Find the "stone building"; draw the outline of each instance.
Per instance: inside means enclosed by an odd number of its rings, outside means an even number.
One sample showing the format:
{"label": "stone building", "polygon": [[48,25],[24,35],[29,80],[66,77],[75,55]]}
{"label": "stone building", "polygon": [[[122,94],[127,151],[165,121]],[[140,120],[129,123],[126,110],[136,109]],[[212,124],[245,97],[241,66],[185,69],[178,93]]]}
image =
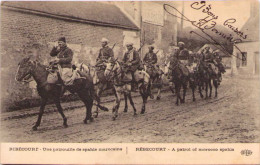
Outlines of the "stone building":
{"label": "stone building", "polygon": [[32,89],[28,87],[33,85],[26,85],[16,82],[14,78],[18,62],[27,55],[27,51],[36,45],[37,49],[36,55],[42,63],[47,64],[51,58],[49,53],[55,41],[62,36],[66,37],[68,45],[74,52],[74,61],[88,63],[94,65],[101,45],[100,38],[105,37],[109,39],[111,48],[116,43],[114,48],[115,56],[121,58],[124,50],[123,43],[129,38],[138,39],[139,29],[118,7],[112,4],[101,2],[55,2],[41,1],[19,2],[7,1],[1,3],[1,90],[3,105],[10,105],[15,102],[32,96]]}

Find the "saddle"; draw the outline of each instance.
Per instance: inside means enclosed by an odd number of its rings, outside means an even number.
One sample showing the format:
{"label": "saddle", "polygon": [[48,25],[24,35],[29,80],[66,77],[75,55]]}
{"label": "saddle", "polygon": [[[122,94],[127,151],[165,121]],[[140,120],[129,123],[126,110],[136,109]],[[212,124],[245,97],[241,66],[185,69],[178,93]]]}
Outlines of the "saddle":
{"label": "saddle", "polygon": [[[76,69],[76,66],[74,65],[70,68],[61,68],[58,64],[54,64],[50,63],[52,64],[46,69],[49,73],[47,77],[47,82],[51,84],[58,84],[73,85],[74,81],[77,79],[86,79],[86,77],[80,74],[79,73]],[[69,69],[70,69],[72,70],[70,71]]]}

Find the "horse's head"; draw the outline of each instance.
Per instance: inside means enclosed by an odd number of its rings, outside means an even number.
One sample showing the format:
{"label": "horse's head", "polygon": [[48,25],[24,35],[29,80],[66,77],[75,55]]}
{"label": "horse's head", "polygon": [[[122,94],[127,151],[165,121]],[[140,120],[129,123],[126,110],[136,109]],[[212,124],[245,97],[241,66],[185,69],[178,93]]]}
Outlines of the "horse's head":
{"label": "horse's head", "polygon": [[111,78],[118,68],[118,64],[117,66],[118,62],[116,58],[116,60],[113,60],[111,59],[106,62],[108,63],[105,63],[106,66],[104,74],[106,78],[107,77],[109,80]]}
{"label": "horse's head", "polygon": [[31,57],[27,57],[23,59],[18,63],[18,67],[17,72],[15,76],[16,81],[19,81],[28,80],[31,76],[32,71],[35,69],[36,61],[33,61],[29,58]]}

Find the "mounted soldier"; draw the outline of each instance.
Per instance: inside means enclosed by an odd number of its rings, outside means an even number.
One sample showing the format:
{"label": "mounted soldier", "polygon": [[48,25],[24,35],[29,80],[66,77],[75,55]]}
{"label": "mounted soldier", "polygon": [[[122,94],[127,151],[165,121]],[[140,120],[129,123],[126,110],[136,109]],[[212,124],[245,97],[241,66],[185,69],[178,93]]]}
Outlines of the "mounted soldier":
{"label": "mounted soldier", "polygon": [[54,68],[57,66],[60,76],[61,80],[62,80],[64,85],[67,86],[71,86],[76,78],[78,78],[77,71],[73,71],[72,67],[73,51],[69,48],[67,46],[65,37],[60,37],[58,40],[58,46],[54,46],[50,53],[50,56],[55,57],[56,57],[55,60],[50,62],[51,67]]}
{"label": "mounted soldier", "polygon": [[210,48],[211,47],[207,46],[202,50],[202,60],[206,62],[214,63],[214,58],[213,53],[210,52]]}
{"label": "mounted soldier", "polygon": [[105,61],[106,63],[109,58],[114,58],[114,53],[112,49],[108,46],[109,40],[105,38],[102,38],[101,41],[102,48],[99,50],[99,54],[97,59],[96,60],[97,76],[100,81],[106,81],[104,76],[105,66]]}
{"label": "mounted soldier", "polygon": [[102,48],[99,50],[99,54],[97,59],[96,62],[96,66],[100,66],[100,67],[104,66],[104,62],[106,62],[110,57],[113,58],[114,58],[114,53],[112,49],[112,47],[111,49],[108,45],[109,42],[108,39],[104,38],[102,38],[101,41]]}
{"label": "mounted soldier", "polygon": [[185,43],[183,42],[178,42],[178,44],[179,50],[178,48],[176,52],[175,50],[175,53],[171,55],[170,64],[171,67],[174,60],[175,59],[177,59],[179,62],[179,66],[182,72],[185,76],[188,76],[189,75],[189,71],[186,66],[187,65],[189,64],[189,52],[185,47]]}
{"label": "mounted soldier", "polygon": [[222,73],[223,75],[226,71],[225,72],[225,67],[223,63],[222,62],[222,58],[219,53],[219,50],[215,50],[213,53],[214,59],[214,64],[218,67],[219,71],[219,82],[223,81],[222,80]]}
{"label": "mounted soldier", "polygon": [[[134,91],[136,90],[136,83],[135,79],[134,74],[136,71],[140,66],[141,62],[138,51],[133,47],[133,43],[128,43],[126,44],[127,50],[124,55],[123,60],[123,69],[125,74],[123,78],[123,81],[128,82],[132,82],[132,86]],[[131,78],[130,76],[131,73]]]}
{"label": "mounted soldier", "polygon": [[204,62],[204,66],[208,68],[212,71],[213,74],[218,75],[218,68],[215,64],[215,60],[213,54],[210,50],[210,48],[211,47],[207,46],[202,50],[202,61]]}
{"label": "mounted soldier", "polygon": [[152,77],[156,77],[159,74],[159,70],[158,66],[156,66],[157,61],[157,57],[156,53],[153,52],[154,48],[154,46],[149,46],[149,48],[148,46],[149,52],[146,53],[144,58],[143,61],[143,62],[145,66],[145,71],[149,73],[148,74]]}
{"label": "mounted soldier", "polygon": [[222,58],[219,53],[219,50],[215,50],[213,53],[214,58],[215,60],[214,59],[215,64],[219,69],[221,73],[225,73],[226,72],[225,69],[224,65],[222,61]]}
{"label": "mounted soldier", "polygon": [[178,44],[179,50],[178,48],[174,55],[179,61],[185,65],[187,65],[189,61],[189,52],[185,47],[185,43],[183,42],[179,42]]}

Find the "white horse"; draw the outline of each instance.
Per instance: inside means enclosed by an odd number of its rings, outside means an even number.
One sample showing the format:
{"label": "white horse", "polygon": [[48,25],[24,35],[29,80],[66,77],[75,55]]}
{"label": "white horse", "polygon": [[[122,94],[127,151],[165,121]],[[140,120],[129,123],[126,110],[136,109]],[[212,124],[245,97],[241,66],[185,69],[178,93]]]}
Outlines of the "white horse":
{"label": "white horse", "polygon": [[[128,111],[127,110],[127,97],[128,97],[132,106],[134,110],[134,115],[136,115],[136,109],[133,102],[131,94],[131,82],[123,82],[122,74],[124,74],[123,70],[122,69],[122,64],[121,64],[116,60],[112,61],[111,61],[106,64],[105,76],[106,76],[108,80],[112,80],[113,82],[114,88],[116,92],[116,96],[115,104],[113,108],[113,118],[111,119],[115,120],[118,116],[118,111],[120,104],[122,94],[124,94],[126,104],[124,112]],[[148,96],[150,96],[150,85],[151,87],[150,81],[150,77],[146,72],[142,70],[142,71],[137,70],[134,74],[135,79],[138,83],[139,93],[141,94],[143,102],[141,113],[142,115],[145,111],[145,105],[147,101]],[[131,73],[129,73],[128,76],[131,76]]]}

